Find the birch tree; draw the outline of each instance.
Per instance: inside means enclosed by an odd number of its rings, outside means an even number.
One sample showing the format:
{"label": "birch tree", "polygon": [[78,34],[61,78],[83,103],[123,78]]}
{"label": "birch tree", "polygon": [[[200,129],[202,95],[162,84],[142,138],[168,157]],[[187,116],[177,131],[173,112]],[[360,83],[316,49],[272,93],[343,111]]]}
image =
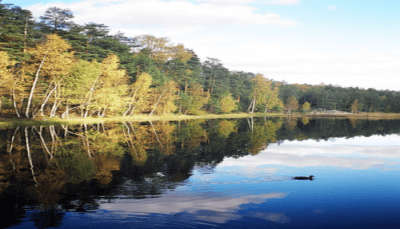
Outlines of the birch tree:
{"label": "birch tree", "polygon": [[[25,116],[30,119],[31,115],[31,107],[33,106],[32,101],[34,97],[36,87],[40,79],[40,75],[47,78],[43,85],[47,85],[47,93],[44,93],[43,103],[41,103],[41,107],[46,105],[49,97],[49,93],[53,93],[57,96],[57,89],[65,76],[67,76],[73,60],[73,53],[70,52],[71,46],[56,34],[52,34],[46,36],[46,41],[38,45],[33,49],[29,51],[32,56],[32,61],[31,70],[33,77],[31,87],[25,112]],[[57,107],[58,98],[55,96],[53,107]]]}
{"label": "birch tree", "polygon": [[101,64],[101,74],[97,83],[96,88],[95,96],[94,97],[96,102],[95,107],[99,111],[97,111],[99,116],[104,117],[107,111],[116,112],[121,111],[126,103],[127,86],[128,80],[125,69],[120,69],[119,59],[116,55],[112,54],[105,58]]}
{"label": "birch tree", "polygon": [[150,87],[152,83],[152,76],[147,73],[141,73],[137,78],[137,79],[131,86],[130,93],[127,104],[128,102],[127,108],[124,113],[124,116],[133,114],[136,112],[141,112],[145,110],[148,106],[150,94],[151,90]]}

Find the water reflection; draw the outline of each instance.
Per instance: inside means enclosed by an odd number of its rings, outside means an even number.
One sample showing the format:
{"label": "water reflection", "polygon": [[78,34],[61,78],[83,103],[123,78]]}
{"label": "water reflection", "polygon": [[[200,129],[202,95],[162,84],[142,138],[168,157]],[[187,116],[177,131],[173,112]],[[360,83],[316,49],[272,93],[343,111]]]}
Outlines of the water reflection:
{"label": "water reflection", "polygon": [[224,223],[230,220],[239,219],[241,215],[237,213],[241,206],[245,204],[255,204],[264,203],[269,200],[274,199],[280,199],[285,197],[285,193],[273,193],[254,195],[236,196],[238,197],[226,196],[216,193],[212,195],[208,194],[197,195],[175,194],[169,193],[159,198],[156,203],[153,199],[130,200],[118,200],[112,203],[106,203],[101,205],[101,209],[109,210],[116,213],[120,217],[128,215],[139,214],[146,215],[154,213],[161,214],[179,216],[179,214],[185,214],[185,217],[192,217],[197,220],[212,223]]}
{"label": "water reflection", "polygon": [[311,140],[295,141],[287,142],[282,145],[273,145],[261,151],[259,156],[255,157],[249,156],[244,156],[241,160],[227,159],[221,165],[240,165],[249,169],[255,166],[259,166],[267,164],[272,165],[277,165],[295,167],[325,167],[329,166],[355,169],[388,168],[392,167],[400,156],[400,137],[395,135],[389,135],[391,136],[355,137],[350,139],[334,138],[327,141],[318,142]]}
{"label": "water reflection", "polygon": [[[275,211],[248,208],[244,206],[268,206],[269,202],[282,201],[291,195],[290,190],[277,186],[291,181],[290,175],[309,175],[309,168],[337,168],[363,170],[376,168],[386,170],[397,168],[400,151],[397,143],[400,130],[400,121],[394,120],[379,121],[335,119],[245,119],[241,120],[201,120],[181,122],[125,123],[67,126],[24,126],[0,130],[0,209],[2,216],[0,227],[16,226],[29,228],[29,221],[39,228],[73,226],[76,212],[85,213],[77,218],[85,221],[89,217],[103,217],[106,211],[110,221],[102,220],[103,224],[113,222],[112,218],[138,223],[139,227],[151,227],[139,217],[157,218],[163,222],[180,219],[181,227],[193,222],[210,226],[234,221],[243,222],[250,218],[252,223],[264,221],[286,225],[294,220],[279,209]],[[272,183],[272,189],[262,184]],[[161,227],[173,227],[167,223]]]}

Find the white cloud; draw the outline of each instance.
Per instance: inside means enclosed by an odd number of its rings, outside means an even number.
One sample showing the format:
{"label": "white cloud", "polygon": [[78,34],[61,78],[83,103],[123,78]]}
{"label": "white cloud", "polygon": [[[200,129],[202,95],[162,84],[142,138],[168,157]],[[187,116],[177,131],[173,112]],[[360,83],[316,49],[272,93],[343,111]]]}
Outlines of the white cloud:
{"label": "white cloud", "polygon": [[190,27],[236,25],[247,25],[251,24],[262,25],[274,24],[283,25],[295,25],[294,20],[282,19],[278,14],[270,13],[257,13],[255,8],[245,3],[252,1],[239,0],[233,2],[241,4],[220,4],[220,1],[206,0],[195,3],[187,1],[177,0],[166,1],[160,0],[140,0],[132,1],[102,0],[98,1],[90,0],[86,0],[72,3],[59,3],[37,4],[29,7],[36,16],[41,15],[49,6],[56,6],[71,9],[75,14],[77,23],[100,22],[109,25],[115,30],[150,26],[158,28],[167,27],[171,29],[176,29]]}
{"label": "white cloud", "polygon": [[300,3],[300,0],[266,0],[262,2],[265,2],[267,4],[282,5],[294,5]]}
{"label": "white cloud", "polygon": [[253,0],[197,0],[197,2],[202,3],[216,4],[220,4],[224,5],[228,4],[232,5],[233,4],[247,4],[252,3],[255,1]]}
{"label": "white cloud", "polygon": [[335,5],[329,5],[328,8],[329,11],[336,11],[337,10],[337,6]]}
{"label": "white cloud", "polygon": [[225,4],[223,5],[230,4],[245,4],[256,3],[268,5],[295,5],[300,3],[300,0],[264,0],[260,1],[252,0],[197,0],[197,2],[209,3],[218,4]]}

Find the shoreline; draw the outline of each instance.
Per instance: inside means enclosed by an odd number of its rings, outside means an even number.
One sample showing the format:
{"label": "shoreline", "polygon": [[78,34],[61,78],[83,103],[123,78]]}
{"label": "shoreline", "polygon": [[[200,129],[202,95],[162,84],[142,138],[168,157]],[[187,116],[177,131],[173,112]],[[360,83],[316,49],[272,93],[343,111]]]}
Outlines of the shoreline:
{"label": "shoreline", "polygon": [[163,121],[174,121],[210,119],[235,119],[257,117],[271,117],[294,118],[339,118],[360,119],[377,120],[400,119],[400,113],[356,113],[358,114],[344,113],[329,114],[325,113],[295,113],[291,114],[279,113],[255,113],[251,114],[247,113],[234,113],[230,114],[215,114],[193,115],[181,115],[175,114],[158,116],[138,115],[127,117],[114,117],[98,118],[94,117],[84,118],[75,117],[67,119],[55,118],[22,119],[4,118],[0,120],[0,127],[6,126],[23,125],[40,125],[63,124],[92,124],[101,123],[124,122],[140,122]]}

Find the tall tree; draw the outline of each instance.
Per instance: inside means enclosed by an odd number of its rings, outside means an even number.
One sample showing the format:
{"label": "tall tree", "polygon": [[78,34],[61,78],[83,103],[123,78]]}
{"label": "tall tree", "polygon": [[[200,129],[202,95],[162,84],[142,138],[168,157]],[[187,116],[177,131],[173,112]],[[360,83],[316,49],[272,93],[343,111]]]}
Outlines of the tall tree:
{"label": "tall tree", "polygon": [[50,27],[53,33],[56,32],[64,30],[68,30],[73,23],[72,23],[71,19],[74,17],[72,11],[68,9],[63,9],[56,7],[50,7],[45,11],[44,15],[40,17],[42,23]]}
{"label": "tall tree", "polygon": [[80,61],[75,62],[71,68],[70,73],[67,78],[63,81],[62,96],[62,101],[65,107],[65,112],[63,113],[63,117],[69,117],[69,113],[71,109],[76,109],[80,108],[81,113],[82,117],[85,109],[85,106],[84,106],[92,92],[91,89],[100,76],[101,74],[101,64],[95,61],[90,62],[82,60],[78,60]]}
{"label": "tall tree", "polygon": [[[64,77],[68,75],[70,67],[72,63],[73,59],[73,54],[70,50],[70,45],[62,39],[57,35],[53,34],[46,36],[46,41],[38,45],[33,49],[29,51],[32,56],[32,62],[31,69],[33,76],[31,87],[27,104],[25,111],[25,115],[27,118],[31,117],[31,112],[32,100],[34,96],[35,90],[39,80],[40,75],[46,76],[48,81],[46,82],[48,90],[47,89],[48,93],[42,93],[46,95],[45,96],[42,105],[46,103],[48,99],[49,94],[54,92],[55,100],[53,106],[55,110],[57,107],[57,93]],[[56,88],[53,92],[52,88]]]}
{"label": "tall tree", "polygon": [[2,105],[2,98],[11,95],[10,91],[14,86],[14,80],[13,73],[11,69],[11,67],[13,67],[15,63],[9,59],[8,53],[4,52],[0,52],[0,111],[1,113]]}
{"label": "tall tree", "polygon": [[136,112],[142,112],[148,108],[149,99],[151,90],[150,87],[152,84],[152,76],[147,73],[141,73],[137,78],[135,82],[131,85],[129,95],[128,102],[128,107],[126,111],[124,112],[124,116],[133,114]]}
{"label": "tall tree", "polygon": [[223,113],[229,113],[237,109],[237,100],[236,102],[230,93],[228,94],[227,94],[220,99],[220,111]]}
{"label": "tall tree", "polygon": [[9,53],[10,58],[21,62],[27,58],[26,51],[28,47],[31,47],[34,41],[34,36],[37,36],[39,32],[34,29],[35,22],[34,21],[31,12],[18,7],[11,4],[0,4],[0,51],[5,51]]}
{"label": "tall tree", "polygon": [[178,85],[173,81],[169,81],[163,85],[155,90],[152,109],[149,115],[153,115],[154,113],[161,114],[167,114],[176,111],[177,107],[175,103],[175,102],[178,97],[178,90],[179,92]]}
{"label": "tall tree", "polygon": [[192,83],[188,89],[186,89],[186,93],[180,95],[180,106],[181,112],[185,114],[195,114],[193,115],[205,113],[202,109],[207,103],[209,99],[209,93],[204,91],[203,87],[200,84],[196,83]]}
{"label": "tall tree", "polygon": [[311,109],[311,104],[310,103],[306,101],[306,102],[303,103],[302,107],[302,111],[305,112],[309,112]]}
{"label": "tall tree", "polygon": [[297,110],[299,108],[298,99],[297,101],[296,97],[292,96],[290,97],[289,97],[286,105],[286,109],[287,109],[289,114],[293,112],[291,111]]}
{"label": "tall tree", "polygon": [[354,113],[358,113],[359,107],[359,103],[358,99],[355,99],[351,106],[351,112]]}
{"label": "tall tree", "polygon": [[169,40],[166,38],[158,38],[154,36],[148,35],[138,36],[137,38],[140,48],[148,50],[150,57],[154,60],[159,64],[165,63],[170,57],[170,53],[169,51],[170,47]]}
{"label": "tall tree", "polygon": [[117,112],[122,110],[126,103],[127,87],[128,79],[126,73],[126,71],[120,68],[119,59],[116,55],[112,54],[102,61],[102,72],[98,82],[97,83],[97,88],[95,94],[95,102],[96,100],[95,108],[97,108],[99,116],[105,116],[107,110],[113,112]]}
{"label": "tall tree", "polygon": [[278,96],[279,89],[277,87],[275,88],[272,87],[272,81],[271,81],[267,79],[262,75],[261,74],[257,74],[252,80],[253,90],[252,88],[251,97],[251,102],[248,108],[248,111],[252,113],[257,109],[263,109],[264,112],[267,112],[268,110],[273,108],[283,106],[280,104],[282,104]]}

